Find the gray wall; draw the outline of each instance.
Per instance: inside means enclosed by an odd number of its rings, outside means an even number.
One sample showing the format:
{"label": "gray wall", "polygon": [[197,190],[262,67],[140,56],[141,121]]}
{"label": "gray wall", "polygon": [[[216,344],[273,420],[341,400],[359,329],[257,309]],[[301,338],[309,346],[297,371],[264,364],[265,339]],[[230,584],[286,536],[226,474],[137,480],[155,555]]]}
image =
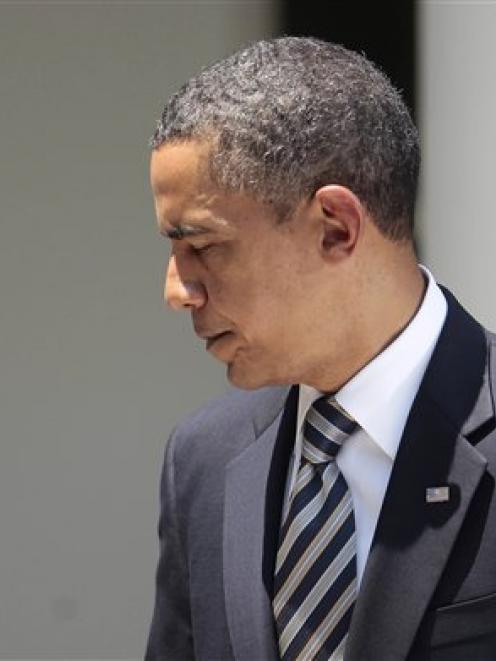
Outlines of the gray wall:
{"label": "gray wall", "polygon": [[[223,369],[206,356],[191,333],[189,322],[164,311],[160,295],[167,247],[157,235],[148,184],[146,142],[166,96],[199,67],[250,40],[275,33],[276,16],[271,2],[207,2],[22,2],[0,3],[0,551],[0,658],[140,658],[151,613],[157,545],[155,536],[158,480],[164,441],[179,417],[225,387]],[[425,158],[419,221],[425,263],[482,319],[496,329],[496,305],[485,292],[493,290],[496,234],[493,206],[496,150],[496,5],[490,2],[419,1],[420,114]]]}
{"label": "gray wall", "polygon": [[275,19],[271,2],[17,2],[0,4],[0,302],[0,658],[137,658],[142,655],[152,606],[154,573],[158,549],[155,533],[158,507],[158,481],[164,443],[175,422],[185,413],[225,387],[223,368],[213,363],[192,335],[188,318],[175,318],[162,307],[162,278],[168,247],[156,232],[153,207],[148,188],[148,140],[167,94],[200,67],[250,40],[273,34]]}
{"label": "gray wall", "polygon": [[419,206],[419,226],[424,260],[433,270],[438,279],[453,289],[470,311],[496,331],[496,301],[494,295],[496,279],[496,217],[495,206],[496,176],[496,2],[425,0],[419,3],[419,105],[424,154],[422,200]]}

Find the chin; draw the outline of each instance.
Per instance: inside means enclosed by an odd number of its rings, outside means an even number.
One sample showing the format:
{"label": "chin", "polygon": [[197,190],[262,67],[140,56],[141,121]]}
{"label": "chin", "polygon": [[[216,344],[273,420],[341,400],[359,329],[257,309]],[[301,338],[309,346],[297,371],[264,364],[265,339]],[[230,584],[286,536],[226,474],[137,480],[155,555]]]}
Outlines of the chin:
{"label": "chin", "polygon": [[231,385],[241,389],[254,390],[263,386],[263,385],[267,385],[258,375],[249,373],[232,368],[230,364],[227,369],[227,378]]}
{"label": "chin", "polygon": [[248,390],[253,390],[268,386],[283,385],[290,385],[290,381],[279,379],[273,373],[272,375],[262,368],[251,365],[250,366],[244,365],[242,366],[233,361],[227,365],[227,378],[232,385],[238,388]]}

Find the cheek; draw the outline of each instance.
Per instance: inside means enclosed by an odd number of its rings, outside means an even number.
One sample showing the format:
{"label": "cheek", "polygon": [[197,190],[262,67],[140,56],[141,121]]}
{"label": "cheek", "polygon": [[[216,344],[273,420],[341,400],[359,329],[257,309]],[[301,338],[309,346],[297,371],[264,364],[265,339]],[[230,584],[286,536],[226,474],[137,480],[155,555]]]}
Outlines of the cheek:
{"label": "cheek", "polygon": [[[243,262],[244,268],[221,268],[216,274],[210,273],[206,283],[210,305],[215,312],[233,322],[247,339],[273,341],[274,337],[287,338],[299,325],[297,312],[302,309],[302,303],[306,307],[306,296],[304,290],[302,280],[287,263],[275,265],[271,263],[268,269],[268,257],[266,262],[257,260],[256,264],[247,259]],[[305,319],[309,315],[304,313]]]}
{"label": "cheek", "polygon": [[295,325],[287,306],[283,301],[279,300],[270,299],[259,305],[255,305],[250,311],[250,315],[246,317],[246,333],[247,339],[252,341],[254,347],[259,347],[263,350],[269,351],[275,355],[284,355],[288,353],[289,349],[294,343],[292,340],[295,334]]}
{"label": "cheek", "polygon": [[224,269],[216,274],[210,273],[204,281],[210,303],[217,312],[235,318],[247,318],[259,309],[259,296],[260,288],[255,286],[254,280],[245,274],[232,273],[232,270]]}

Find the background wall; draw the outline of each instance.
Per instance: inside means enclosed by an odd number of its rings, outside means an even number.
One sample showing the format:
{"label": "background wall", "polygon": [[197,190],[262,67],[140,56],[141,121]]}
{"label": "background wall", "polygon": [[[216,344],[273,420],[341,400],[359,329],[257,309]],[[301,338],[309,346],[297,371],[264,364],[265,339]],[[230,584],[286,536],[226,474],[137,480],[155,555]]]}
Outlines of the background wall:
{"label": "background wall", "polygon": [[163,312],[162,280],[168,247],[158,235],[148,183],[148,140],[166,97],[199,67],[230,52],[245,41],[272,35],[275,16],[270,2],[26,2],[0,3],[0,310],[0,658],[141,658],[152,609],[157,545],[158,485],[164,442],[178,418],[225,387],[223,368],[212,361],[192,335],[189,319]]}
{"label": "background wall", "polygon": [[[188,317],[166,313],[161,300],[163,271],[168,248],[157,234],[148,183],[148,140],[166,97],[201,66],[252,40],[280,32],[318,34],[308,23],[311,16],[320,27],[329,25],[329,38],[372,50],[371,33],[390,50],[400,27],[407,30],[400,44],[410,44],[411,18],[390,11],[349,12],[350,3],[339,2],[324,21],[320,4],[286,1],[169,1],[0,1],[0,658],[141,658],[151,614],[157,549],[158,482],[164,442],[178,418],[225,387],[223,368],[215,364],[193,337]],[[496,306],[490,296],[494,279],[495,226],[493,208],[496,149],[496,40],[496,5],[490,2],[427,0],[417,3],[417,109],[423,137],[424,161],[418,232],[424,260],[481,319],[496,329]],[[410,92],[411,61],[390,72]],[[361,19],[363,33],[350,32]]]}
{"label": "background wall", "polygon": [[418,109],[424,156],[421,200],[418,210],[419,239],[424,262],[433,268],[437,279],[449,286],[469,310],[492,329],[496,330],[496,302],[493,294],[496,278],[496,215],[495,211],[496,161],[496,3],[473,0],[460,1],[426,0],[418,3]]}

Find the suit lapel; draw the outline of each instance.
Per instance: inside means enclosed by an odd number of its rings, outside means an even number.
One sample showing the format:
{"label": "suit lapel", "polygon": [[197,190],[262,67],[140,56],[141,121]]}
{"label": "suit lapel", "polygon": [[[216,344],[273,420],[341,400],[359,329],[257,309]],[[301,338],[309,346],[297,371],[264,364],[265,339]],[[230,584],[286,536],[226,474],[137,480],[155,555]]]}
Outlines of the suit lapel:
{"label": "suit lapel", "polygon": [[262,419],[254,419],[254,435],[256,439],[246,450],[229,464],[226,477],[224,521],[224,577],[226,609],[234,655],[237,661],[269,660],[278,658],[271,603],[272,582],[274,563],[287,467],[294,440],[297,395],[298,391],[295,387],[272,403],[272,411],[278,413],[269,424]]}
{"label": "suit lapel", "polygon": [[[445,292],[448,302],[448,316],[438,343],[410,413],[393,469],[371,548],[351,626],[346,657],[347,661],[406,658],[418,628],[440,578],[475,491],[484,472],[486,461],[468,440],[494,415],[488,384],[487,341],[483,330],[458,304],[449,293]],[[450,495],[448,502],[426,503],[426,488],[449,485]]]}
{"label": "suit lapel", "polygon": [[[384,660],[406,658],[420,623],[431,599],[487,463],[470,441],[481,438],[487,422],[494,417],[487,365],[487,340],[481,327],[463,310],[447,291],[448,317],[408,418],[377,526],[352,622],[346,655],[347,661]],[[254,442],[228,465],[226,480],[224,523],[224,577],[226,608],[234,656],[239,661],[278,659],[271,603],[273,572],[288,460],[293,446],[298,388],[292,388],[284,405],[285,392],[279,390],[269,407],[273,413],[254,421]],[[426,488],[447,485],[450,489],[450,499],[447,503],[426,504]]]}

